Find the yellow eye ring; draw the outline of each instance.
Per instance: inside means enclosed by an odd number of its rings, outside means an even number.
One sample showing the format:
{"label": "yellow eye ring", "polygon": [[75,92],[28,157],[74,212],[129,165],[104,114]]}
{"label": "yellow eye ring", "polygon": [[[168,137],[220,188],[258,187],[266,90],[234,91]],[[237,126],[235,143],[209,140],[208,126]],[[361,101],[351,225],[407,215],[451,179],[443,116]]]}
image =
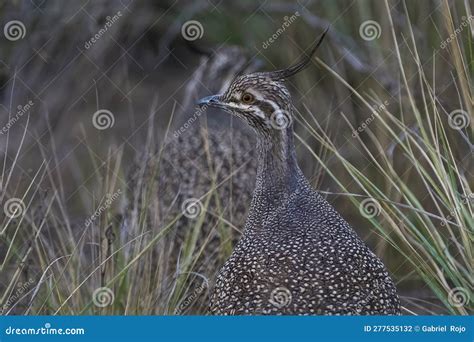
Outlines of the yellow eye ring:
{"label": "yellow eye ring", "polygon": [[253,103],[255,99],[253,95],[249,93],[245,93],[243,94],[241,99],[243,103],[248,104],[249,104]]}

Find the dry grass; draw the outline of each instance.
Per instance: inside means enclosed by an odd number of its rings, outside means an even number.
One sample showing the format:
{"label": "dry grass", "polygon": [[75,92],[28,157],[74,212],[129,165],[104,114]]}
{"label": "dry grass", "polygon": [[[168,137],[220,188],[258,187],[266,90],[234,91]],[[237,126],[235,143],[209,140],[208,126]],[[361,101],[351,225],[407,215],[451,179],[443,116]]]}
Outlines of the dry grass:
{"label": "dry grass", "polygon": [[[0,127],[6,124],[18,107],[33,99],[35,106],[0,137],[1,156],[0,201],[2,208],[9,199],[18,198],[25,205],[16,219],[0,212],[0,301],[5,314],[205,314],[208,289],[217,269],[197,269],[207,257],[225,259],[231,251],[228,240],[211,256],[202,253],[210,239],[197,239],[204,223],[204,215],[197,219],[181,245],[174,240],[176,218],[163,224],[156,209],[158,198],[145,174],[130,185],[126,175],[136,156],[154,150],[169,130],[174,110],[180,106],[182,88],[196,64],[178,43],[167,59],[166,41],[173,42],[183,20],[196,17],[203,23],[207,42],[243,43],[268,63],[267,68],[282,66],[299,56],[328,22],[332,24],[328,40],[314,66],[289,83],[297,106],[298,155],[305,172],[384,261],[397,282],[407,314],[467,314],[472,312],[473,162],[473,128],[474,20],[455,32],[472,13],[468,2],[422,1],[406,3],[395,1],[322,1],[308,6],[309,12],[291,2],[267,4],[251,16],[255,9],[253,2],[218,5],[221,14],[212,9],[208,2],[184,2],[168,10],[167,5],[145,7],[135,2],[128,12],[120,3],[104,1],[83,8],[99,21],[121,9],[126,14],[113,27],[111,33],[102,37],[90,51],[75,52],[101,27],[82,11],[68,22],[63,19],[72,15],[64,7],[40,9],[51,17],[41,16],[39,10],[28,15],[20,5],[2,5],[5,19],[20,17],[28,28],[27,40],[1,43],[2,77]],[[110,109],[115,115],[115,128],[98,132],[91,124],[91,115],[100,108]],[[266,50],[261,45],[282,25],[284,15],[291,15],[297,9],[302,15]],[[367,19],[377,20],[381,30],[379,39],[362,40],[358,28]],[[111,289],[113,303],[103,308],[93,304],[94,291],[104,287]],[[201,200],[208,211],[219,217],[220,208],[209,208],[210,199],[217,194],[214,188]],[[452,113],[460,113],[469,123],[461,129],[453,128]],[[53,17],[58,24],[49,36],[44,29]],[[233,228],[223,219],[217,228],[224,232]],[[114,56],[125,54],[112,68]],[[440,45],[453,35],[444,49]],[[375,216],[363,209],[375,209]],[[159,163],[153,173],[160,173]],[[87,223],[95,212],[97,217]]]}

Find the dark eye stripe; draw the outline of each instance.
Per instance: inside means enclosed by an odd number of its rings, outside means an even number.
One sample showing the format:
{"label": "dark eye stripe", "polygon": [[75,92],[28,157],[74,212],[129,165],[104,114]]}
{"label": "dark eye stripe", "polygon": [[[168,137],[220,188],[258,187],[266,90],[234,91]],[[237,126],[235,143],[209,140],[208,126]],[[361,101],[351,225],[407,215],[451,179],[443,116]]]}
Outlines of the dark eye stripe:
{"label": "dark eye stripe", "polygon": [[257,100],[254,104],[256,107],[257,105],[259,109],[267,115],[267,117],[270,117],[273,112],[275,111],[273,105],[267,101],[263,100]]}

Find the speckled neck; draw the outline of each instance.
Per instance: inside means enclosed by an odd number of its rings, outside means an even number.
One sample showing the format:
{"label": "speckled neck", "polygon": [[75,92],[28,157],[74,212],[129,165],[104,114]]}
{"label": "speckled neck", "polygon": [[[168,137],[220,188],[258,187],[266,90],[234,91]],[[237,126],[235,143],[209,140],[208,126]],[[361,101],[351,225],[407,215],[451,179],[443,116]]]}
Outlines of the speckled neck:
{"label": "speckled neck", "polygon": [[258,164],[256,182],[256,187],[254,192],[254,196],[261,197],[260,202],[265,205],[272,205],[294,192],[301,183],[305,181],[304,175],[298,166],[294,144],[293,129],[291,125],[283,130],[273,130],[271,135],[264,136],[260,135],[257,140],[258,160]]}

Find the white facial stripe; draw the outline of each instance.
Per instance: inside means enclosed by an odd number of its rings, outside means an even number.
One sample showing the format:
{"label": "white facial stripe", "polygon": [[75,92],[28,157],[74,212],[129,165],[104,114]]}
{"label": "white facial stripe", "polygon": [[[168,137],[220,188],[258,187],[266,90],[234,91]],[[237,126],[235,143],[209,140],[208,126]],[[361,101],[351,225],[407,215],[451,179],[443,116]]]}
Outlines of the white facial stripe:
{"label": "white facial stripe", "polygon": [[235,109],[248,110],[250,106],[249,105],[241,104],[243,103],[229,102],[231,103],[231,107]]}
{"label": "white facial stripe", "polygon": [[260,92],[258,92],[258,91],[251,88],[250,88],[245,92],[252,94],[256,100],[263,101],[264,99]]}
{"label": "white facial stripe", "polygon": [[[256,100],[261,101],[265,101],[262,95],[258,91],[251,89],[249,89],[245,92],[252,94]],[[262,111],[256,106],[254,106],[254,113],[259,117],[263,119],[266,119],[265,113]],[[239,96],[240,98],[242,94],[239,94]]]}
{"label": "white facial stripe", "polygon": [[265,102],[271,105],[274,111],[274,112],[279,111],[282,109],[276,104],[277,103],[271,100],[265,100]]}
{"label": "white facial stripe", "polygon": [[263,119],[266,119],[266,117],[263,111],[261,111],[256,105],[254,109],[256,115]]}
{"label": "white facial stripe", "polygon": [[256,99],[262,102],[264,102],[270,105],[273,109],[273,111],[280,111],[281,109],[277,104],[277,103],[271,100],[267,99],[264,98],[259,91],[258,91],[251,88],[246,90],[248,91],[247,92],[253,95],[255,98]]}
{"label": "white facial stripe", "polygon": [[[263,102],[271,106],[274,112],[282,110],[277,104],[277,103],[271,100],[264,98],[260,92],[254,89],[250,88],[243,92],[239,92],[234,95],[240,100],[244,93],[249,93],[254,96],[255,99],[261,102]],[[257,106],[248,105],[238,102],[231,102],[231,107],[236,110],[246,111],[251,107],[254,114],[267,122],[269,120],[263,111]]]}

